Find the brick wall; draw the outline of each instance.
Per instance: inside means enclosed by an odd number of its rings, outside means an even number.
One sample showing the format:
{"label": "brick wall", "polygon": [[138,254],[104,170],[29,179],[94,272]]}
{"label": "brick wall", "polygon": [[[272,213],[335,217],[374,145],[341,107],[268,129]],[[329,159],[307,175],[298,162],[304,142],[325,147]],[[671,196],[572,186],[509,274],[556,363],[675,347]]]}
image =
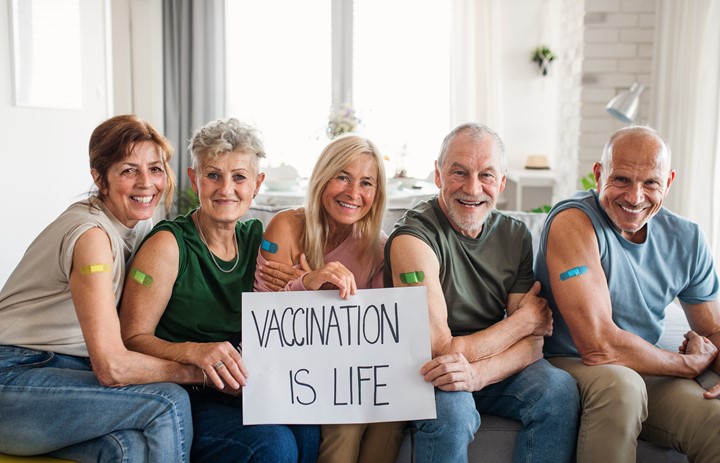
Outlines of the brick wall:
{"label": "brick wall", "polygon": [[[611,133],[625,125],[609,115],[605,109],[607,102],[619,92],[628,89],[633,82],[640,82],[646,87],[642,95],[638,123],[646,123],[649,112],[649,103],[652,93],[651,83],[653,47],[654,43],[656,0],[558,0],[562,3],[561,24],[562,30],[561,67],[560,118],[558,140],[558,185],[555,190],[554,201],[567,197],[579,186],[579,179],[591,172],[593,163],[600,157],[602,148]],[[577,183],[573,185],[570,178],[575,178]]]}

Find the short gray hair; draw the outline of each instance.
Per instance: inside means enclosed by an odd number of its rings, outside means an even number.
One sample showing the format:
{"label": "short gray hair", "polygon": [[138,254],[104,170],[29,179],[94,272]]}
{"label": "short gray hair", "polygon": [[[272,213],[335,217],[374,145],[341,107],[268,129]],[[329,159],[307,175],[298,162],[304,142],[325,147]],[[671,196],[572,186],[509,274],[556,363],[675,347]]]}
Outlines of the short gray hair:
{"label": "short gray hair", "polygon": [[437,160],[438,166],[442,166],[446,158],[450,145],[458,135],[467,135],[474,142],[478,143],[484,141],[488,136],[492,138],[494,142],[497,154],[499,158],[500,165],[503,175],[507,170],[507,161],[505,155],[505,149],[504,144],[497,132],[482,123],[474,122],[466,122],[454,128],[444,139],[442,143],[440,153]]}
{"label": "short gray hair", "polygon": [[241,151],[246,151],[256,154],[256,161],[266,156],[259,131],[250,125],[233,118],[211,121],[196,131],[191,140],[188,147],[191,157],[192,167],[197,168],[209,160],[213,159],[222,154]]}
{"label": "short gray hair", "polygon": [[612,157],[612,152],[614,144],[620,140],[628,136],[641,136],[653,138],[659,142],[663,148],[665,156],[666,166],[669,170],[670,166],[671,156],[671,150],[669,145],[663,137],[654,129],[648,126],[636,125],[622,128],[613,133],[603,148],[600,164],[605,168],[609,167],[609,163]]}

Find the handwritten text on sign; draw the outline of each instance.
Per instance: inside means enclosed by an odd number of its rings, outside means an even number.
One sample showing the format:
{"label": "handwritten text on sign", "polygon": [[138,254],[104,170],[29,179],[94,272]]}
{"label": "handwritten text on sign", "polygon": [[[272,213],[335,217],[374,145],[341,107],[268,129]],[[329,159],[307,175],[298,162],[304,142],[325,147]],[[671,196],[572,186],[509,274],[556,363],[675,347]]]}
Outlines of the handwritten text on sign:
{"label": "handwritten text on sign", "polygon": [[245,424],[302,424],[357,423],[435,418],[434,390],[431,384],[424,381],[419,372],[420,367],[430,359],[430,347],[426,287],[398,288],[361,290],[347,300],[339,299],[338,290],[265,293],[242,293],[242,354],[249,373],[248,385],[243,389],[243,419]]}

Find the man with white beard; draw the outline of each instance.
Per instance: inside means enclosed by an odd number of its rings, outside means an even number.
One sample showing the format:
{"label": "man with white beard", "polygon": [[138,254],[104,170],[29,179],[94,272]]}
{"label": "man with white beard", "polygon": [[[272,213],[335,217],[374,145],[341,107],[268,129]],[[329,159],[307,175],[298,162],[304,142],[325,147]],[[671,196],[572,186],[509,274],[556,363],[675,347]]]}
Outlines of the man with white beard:
{"label": "man with white beard", "polygon": [[416,461],[467,462],[467,446],[480,424],[480,414],[487,413],[521,421],[523,426],[516,440],[514,462],[567,462],[574,456],[579,408],[579,396],[576,384],[571,376],[542,359],[543,337],[552,334],[552,316],[545,299],[538,296],[540,288],[534,277],[531,235],[524,223],[495,210],[496,200],[505,187],[507,169],[503,143],[495,131],[479,123],[466,123],[454,129],[444,140],[435,168],[435,181],[439,189],[439,196],[414,207],[398,222],[385,247],[385,284],[397,287],[422,285],[427,286],[432,357],[421,369],[424,378],[435,386],[437,419],[415,421]]}

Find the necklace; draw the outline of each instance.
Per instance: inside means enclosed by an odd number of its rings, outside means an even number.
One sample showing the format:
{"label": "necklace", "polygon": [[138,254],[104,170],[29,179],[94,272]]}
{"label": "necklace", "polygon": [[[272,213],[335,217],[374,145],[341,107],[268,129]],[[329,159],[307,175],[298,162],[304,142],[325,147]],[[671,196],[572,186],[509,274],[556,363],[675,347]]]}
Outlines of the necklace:
{"label": "necklace", "polygon": [[198,208],[196,212],[196,218],[198,225],[198,229],[201,240],[206,247],[209,253],[214,264],[221,272],[226,273],[231,273],[237,266],[239,262],[239,251],[237,242],[234,238],[233,241],[236,253],[236,257],[235,261],[233,265],[230,269],[226,270],[221,267],[218,263],[212,251],[210,250],[202,230],[202,226],[200,220],[200,212],[201,208]]}

